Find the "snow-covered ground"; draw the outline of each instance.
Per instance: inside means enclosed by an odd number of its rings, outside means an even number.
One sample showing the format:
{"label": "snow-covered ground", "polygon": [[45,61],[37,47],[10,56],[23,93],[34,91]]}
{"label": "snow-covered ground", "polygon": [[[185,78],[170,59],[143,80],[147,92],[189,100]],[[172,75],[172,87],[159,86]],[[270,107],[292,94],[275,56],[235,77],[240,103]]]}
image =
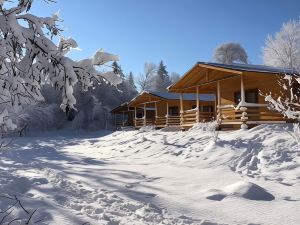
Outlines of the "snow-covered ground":
{"label": "snow-covered ground", "polygon": [[[29,214],[25,212],[18,205],[13,206],[14,211],[4,219],[4,224],[16,217],[28,218],[33,209],[38,209],[30,221],[34,224],[83,224],[88,221],[92,224],[107,224],[111,225],[124,224],[201,224],[205,225],[226,224],[247,224],[298,225],[300,220],[300,151],[290,134],[283,129],[283,125],[263,125],[247,131],[220,131],[216,144],[211,141],[213,134],[196,128],[187,132],[175,131],[155,131],[146,129],[142,131],[94,132],[47,132],[16,139],[10,148],[0,151],[0,208],[5,209],[12,200],[2,197],[15,194]],[[5,213],[0,214],[0,221]]]}

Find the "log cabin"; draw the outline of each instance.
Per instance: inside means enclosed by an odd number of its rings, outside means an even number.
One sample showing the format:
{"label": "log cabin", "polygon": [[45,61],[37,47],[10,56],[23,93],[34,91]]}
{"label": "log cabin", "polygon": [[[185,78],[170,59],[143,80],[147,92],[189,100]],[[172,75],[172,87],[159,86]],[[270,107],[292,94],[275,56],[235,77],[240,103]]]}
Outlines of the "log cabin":
{"label": "log cabin", "polygon": [[[187,93],[206,94],[215,94],[215,104],[216,110],[212,116],[216,118],[221,128],[233,129],[240,128],[245,129],[259,124],[274,123],[285,123],[289,121],[280,114],[274,111],[270,110],[263,94],[271,93],[278,96],[282,90],[278,82],[280,76],[289,75],[296,75],[295,71],[290,69],[277,68],[259,65],[239,64],[223,64],[215,63],[199,62],[185,73],[179,81],[167,88],[170,92],[182,94]],[[188,128],[195,125],[184,118],[191,113],[181,108],[181,115],[182,126]],[[199,121],[198,117],[201,117],[202,112],[199,111],[193,115]]]}
{"label": "log cabin", "polygon": [[122,127],[133,127],[134,125],[134,108],[128,106],[128,102],[126,102],[118,106],[110,111],[111,114],[114,115],[115,126],[117,130],[118,129]]}
{"label": "log cabin", "polygon": [[206,116],[201,119],[206,120],[204,121],[212,120],[215,108],[215,101],[213,95],[209,95],[184,94],[180,95],[176,93],[165,93],[153,91],[143,91],[137,96],[128,103],[128,107],[134,108],[134,124],[135,128],[139,128],[143,126],[151,125],[157,128],[162,128],[168,126],[178,126],[181,124],[180,117],[180,109],[187,111],[193,112],[198,109],[206,115]]}

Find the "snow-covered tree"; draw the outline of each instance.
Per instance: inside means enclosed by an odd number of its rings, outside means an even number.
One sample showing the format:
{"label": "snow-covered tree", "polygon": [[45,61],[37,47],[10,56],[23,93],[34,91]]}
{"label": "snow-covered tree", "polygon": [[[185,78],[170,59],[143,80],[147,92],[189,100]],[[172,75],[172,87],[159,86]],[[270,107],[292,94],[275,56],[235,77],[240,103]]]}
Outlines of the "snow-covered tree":
{"label": "snow-covered tree", "polygon": [[238,63],[242,63],[247,64],[248,62],[248,56],[244,48],[238,43],[229,42],[231,43],[226,43],[222,44],[215,49],[213,57],[216,62],[226,64]]}
{"label": "snow-covered tree", "polygon": [[265,44],[263,48],[263,60],[265,65],[279,67],[291,68],[295,68],[300,69],[300,21],[293,20],[283,24],[279,32],[277,32],[274,36],[268,35]]}
{"label": "snow-covered tree", "polygon": [[177,73],[176,72],[172,72],[170,76],[171,83],[175,83],[180,80],[180,75]]}
{"label": "snow-covered tree", "polygon": [[160,61],[160,63],[158,67],[155,83],[155,90],[158,91],[162,92],[166,91],[167,88],[170,84],[171,86],[171,81],[167,69],[166,71],[166,67],[163,62],[164,61]]}
{"label": "snow-covered tree", "polygon": [[[61,35],[61,30],[56,23],[60,20],[57,13],[50,17],[39,17],[29,13],[33,0],[17,0],[13,1],[3,0],[0,3],[0,99],[0,103],[15,106],[30,103],[33,101],[43,101],[44,99],[41,93],[41,89],[46,80],[56,89],[61,91],[62,97],[61,109],[65,110],[69,109],[73,109],[76,102],[73,92],[73,87],[77,84],[85,91],[95,83],[104,81],[117,84],[122,80],[111,71],[100,71],[95,67],[102,66],[108,62],[118,60],[117,56],[105,52],[101,50],[97,51],[92,58],[75,61],[65,56],[72,48],[77,48],[77,44],[75,40],[71,38],[64,39]],[[58,45],[53,42],[52,37],[60,37]],[[51,2],[53,0],[44,0]]]}
{"label": "snow-covered tree", "polygon": [[136,91],[136,87],[134,79],[134,76],[131,70],[128,76],[128,82]]}
{"label": "snow-covered tree", "polygon": [[115,60],[112,64],[113,71],[114,73],[119,75],[120,77],[124,79],[125,77],[125,76],[121,67]]}
{"label": "snow-covered tree", "polygon": [[140,74],[138,78],[137,79],[137,83],[141,91],[146,90],[153,90],[154,88],[156,72],[157,72],[157,66],[153,63],[145,63],[144,66],[144,72]]}

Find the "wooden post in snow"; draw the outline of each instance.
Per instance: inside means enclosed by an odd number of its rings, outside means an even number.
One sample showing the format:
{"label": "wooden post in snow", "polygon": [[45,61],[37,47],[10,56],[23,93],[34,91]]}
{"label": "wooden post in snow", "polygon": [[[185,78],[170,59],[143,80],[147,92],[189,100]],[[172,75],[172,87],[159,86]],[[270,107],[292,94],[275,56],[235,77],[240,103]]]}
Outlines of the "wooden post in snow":
{"label": "wooden post in snow", "polygon": [[146,113],[146,102],[144,105],[144,126],[148,125],[147,124]]}
{"label": "wooden post in snow", "polygon": [[183,106],[183,93],[180,93],[180,125],[183,125],[184,120],[183,122],[184,119],[183,118],[184,111]]}
{"label": "wooden post in snow", "polygon": [[166,122],[165,126],[168,126],[169,124],[169,105],[167,101],[166,103],[166,108],[167,106],[166,111]]}
{"label": "wooden post in snow", "polygon": [[[243,106],[238,109],[239,110],[242,112],[241,121],[241,129],[246,129],[248,128],[247,123],[248,118],[247,115],[247,109],[246,107],[242,105]],[[242,74],[240,75],[241,79],[241,102],[244,103],[246,102],[245,97],[244,79],[244,78]]]}
{"label": "wooden post in snow", "polygon": [[221,122],[221,108],[220,110],[221,102],[220,94],[221,96],[220,91],[220,81],[217,81],[217,120],[220,126]]}
{"label": "wooden post in snow", "polygon": [[196,94],[197,92],[196,97],[196,109],[197,107],[196,116],[196,122],[199,123],[200,121],[200,104],[199,100],[200,102],[199,97],[199,86],[197,86],[196,89]]}

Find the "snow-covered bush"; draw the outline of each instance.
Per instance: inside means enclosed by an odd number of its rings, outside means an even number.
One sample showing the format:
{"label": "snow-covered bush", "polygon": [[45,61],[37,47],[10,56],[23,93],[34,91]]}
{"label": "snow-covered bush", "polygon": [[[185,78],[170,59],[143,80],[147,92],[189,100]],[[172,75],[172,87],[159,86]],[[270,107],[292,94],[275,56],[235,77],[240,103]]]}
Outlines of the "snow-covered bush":
{"label": "snow-covered bush", "polygon": [[[55,14],[51,17],[39,17],[29,13],[33,0],[14,0],[12,1],[4,0],[0,2],[0,41],[0,93],[1,104],[11,107],[43,101],[44,98],[41,92],[42,86],[47,82],[57,90],[61,90],[62,102],[60,106],[62,110],[71,109],[75,109],[76,100],[73,89],[76,84],[80,86],[83,91],[87,91],[89,87],[93,86],[95,82],[108,82],[115,85],[120,83],[122,79],[111,71],[101,71],[96,68],[109,62],[118,60],[118,56],[107,53],[102,50],[97,51],[92,58],[75,61],[65,55],[72,49],[78,47],[76,41],[71,38],[66,39],[61,36],[61,30],[57,24],[59,20],[58,14]],[[55,44],[52,38],[59,37],[59,43]],[[51,0],[45,0],[51,2]]]}
{"label": "snow-covered bush", "polygon": [[17,126],[21,128],[25,127],[30,131],[44,131],[58,129],[62,128],[66,120],[67,120],[64,114],[61,110],[57,104],[49,104],[41,103],[43,104],[30,105],[25,107],[14,116],[12,116],[16,122]]}
{"label": "snow-covered bush", "polygon": [[280,88],[281,86],[280,94],[274,95],[271,93],[259,93],[265,97],[265,101],[269,103],[269,107],[273,110],[278,112],[288,119],[295,122],[293,126],[293,130],[292,135],[295,141],[300,145],[300,131],[299,127],[300,119],[300,79],[297,74],[294,76],[290,75],[287,75],[279,77],[278,81]]}

